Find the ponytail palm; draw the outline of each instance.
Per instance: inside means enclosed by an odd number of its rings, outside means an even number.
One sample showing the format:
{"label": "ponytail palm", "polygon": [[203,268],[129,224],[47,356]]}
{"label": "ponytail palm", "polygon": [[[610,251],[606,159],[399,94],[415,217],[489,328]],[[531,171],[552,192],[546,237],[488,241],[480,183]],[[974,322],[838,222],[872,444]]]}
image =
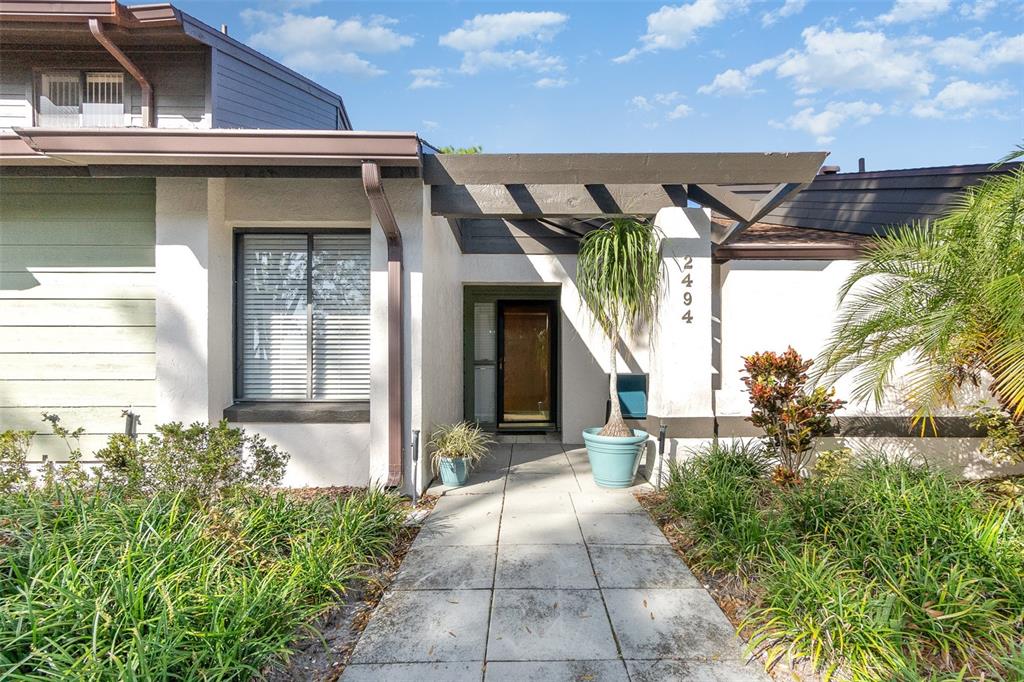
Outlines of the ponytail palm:
{"label": "ponytail palm", "polygon": [[880,402],[894,375],[898,358],[911,364],[906,374],[907,394],[919,420],[929,418],[938,407],[953,404],[956,389],[967,383],[978,385],[990,379],[989,390],[1019,428],[1024,424],[1024,189],[1024,169],[1019,167],[966,190],[949,213],[929,225],[912,225],[875,240],[868,253],[841,289],[839,316],[831,340],[816,362],[818,372],[829,382],[849,373],[855,377],[853,398]]}
{"label": "ponytail palm", "polygon": [[577,285],[584,303],[611,342],[609,394],[611,399],[610,416],[600,435],[607,436],[631,436],[632,432],[623,421],[617,388],[617,358],[620,335],[624,332],[638,330],[654,322],[663,286],[662,265],[659,234],[651,223],[633,219],[613,219],[601,227],[590,232],[582,239],[577,262]]}

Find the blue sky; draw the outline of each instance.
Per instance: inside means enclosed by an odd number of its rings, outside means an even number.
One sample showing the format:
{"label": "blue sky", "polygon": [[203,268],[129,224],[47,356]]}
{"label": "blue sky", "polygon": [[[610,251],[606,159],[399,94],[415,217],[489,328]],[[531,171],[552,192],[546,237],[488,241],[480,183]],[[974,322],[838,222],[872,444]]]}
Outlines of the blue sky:
{"label": "blue sky", "polygon": [[182,2],[178,6],[214,27],[227,22],[230,34],[341,94],[357,129],[414,130],[433,144],[482,145],[486,151],[756,151],[830,150],[830,163],[854,170],[859,156],[866,157],[869,170],[994,161],[1024,138],[1024,3],[1019,0],[881,0],[877,2],[698,0],[676,4],[633,2],[340,2],[328,0]]}

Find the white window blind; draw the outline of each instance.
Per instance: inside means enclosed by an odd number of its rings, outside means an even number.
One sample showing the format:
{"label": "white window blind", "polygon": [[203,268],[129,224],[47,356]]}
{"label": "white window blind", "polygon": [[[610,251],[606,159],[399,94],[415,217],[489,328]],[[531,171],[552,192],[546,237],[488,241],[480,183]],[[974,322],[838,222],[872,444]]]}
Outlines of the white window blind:
{"label": "white window blind", "polygon": [[38,124],[42,127],[80,127],[81,81],[79,73],[54,73],[41,75],[41,89],[39,101]]}
{"label": "white window blind", "polygon": [[294,399],[334,400],[368,400],[370,383],[369,231],[348,231],[323,234],[244,234],[241,239],[240,324],[241,398],[257,400]]}
{"label": "white window blind", "polygon": [[83,127],[125,127],[123,73],[102,73],[94,72],[85,74],[85,88],[82,106],[82,113]]}

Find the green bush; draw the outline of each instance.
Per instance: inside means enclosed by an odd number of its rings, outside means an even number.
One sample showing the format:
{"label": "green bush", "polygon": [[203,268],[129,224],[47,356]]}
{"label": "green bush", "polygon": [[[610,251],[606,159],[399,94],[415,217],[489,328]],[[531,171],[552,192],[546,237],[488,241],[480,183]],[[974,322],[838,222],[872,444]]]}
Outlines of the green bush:
{"label": "green bush", "polygon": [[[1013,678],[1013,670],[1021,668],[1020,643],[1024,637],[1024,513],[1020,505],[1008,506],[987,498],[982,489],[922,466],[877,456],[845,467],[844,476],[816,478],[795,486],[775,487],[751,475],[757,469],[743,463],[757,458],[720,445],[700,452],[675,471],[667,492],[674,507],[690,519],[699,559],[715,567],[736,568],[755,575],[763,596],[746,620],[753,629],[752,647],[767,648],[773,657],[790,656],[809,659],[822,671],[840,670],[854,680],[915,679],[943,674]],[[762,530],[751,530],[759,520]]]}
{"label": "green bush", "polygon": [[8,430],[0,433],[0,494],[5,494],[26,489],[33,482],[27,463],[27,455],[34,432],[25,430]]}
{"label": "green bush", "polygon": [[389,551],[403,518],[399,497],[375,489],[340,499],[297,500],[284,495],[245,494],[229,496],[215,506],[203,505],[188,493],[160,493],[150,498],[113,496],[107,492],[61,488],[51,492],[37,490],[0,497],[0,661],[0,678],[109,680],[126,679],[244,679],[256,675],[277,656],[284,656],[306,622],[326,610],[373,558]]}
{"label": "green bush", "polygon": [[104,475],[111,481],[135,493],[182,492],[207,500],[214,499],[232,491],[245,488],[266,489],[281,482],[290,457],[258,434],[248,434],[242,429],[230,427],[223,419],[218,425],[198,423],[185,427],[180,423],[157,425],[155,433],[135,441],[119,433],[110,438],[107,446],[96,453],[105,466]]}

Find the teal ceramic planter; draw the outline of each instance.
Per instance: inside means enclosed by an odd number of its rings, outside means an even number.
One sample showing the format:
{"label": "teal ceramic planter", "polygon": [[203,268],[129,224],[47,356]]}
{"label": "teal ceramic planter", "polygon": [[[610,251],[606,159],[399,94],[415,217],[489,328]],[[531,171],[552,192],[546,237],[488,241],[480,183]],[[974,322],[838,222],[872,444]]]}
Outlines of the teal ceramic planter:
{"label": "teal ceramic planter", "polygon": [[611,488],[621,488],[631,486],[639,464],[641,451],[648,438],[648,433],[634,428],[632,437],[616,437],[600,436],[601,426],[584,430],[582,434],[586,446],[594,480],[599,486]]}
{"label": "teal ceramic planter", "polygon": [[468,475],[468,467],[465,459],[457,459],[443,458],[440,463],[440,473],[443,485],[451,487],[457,487],[465,485]]}

